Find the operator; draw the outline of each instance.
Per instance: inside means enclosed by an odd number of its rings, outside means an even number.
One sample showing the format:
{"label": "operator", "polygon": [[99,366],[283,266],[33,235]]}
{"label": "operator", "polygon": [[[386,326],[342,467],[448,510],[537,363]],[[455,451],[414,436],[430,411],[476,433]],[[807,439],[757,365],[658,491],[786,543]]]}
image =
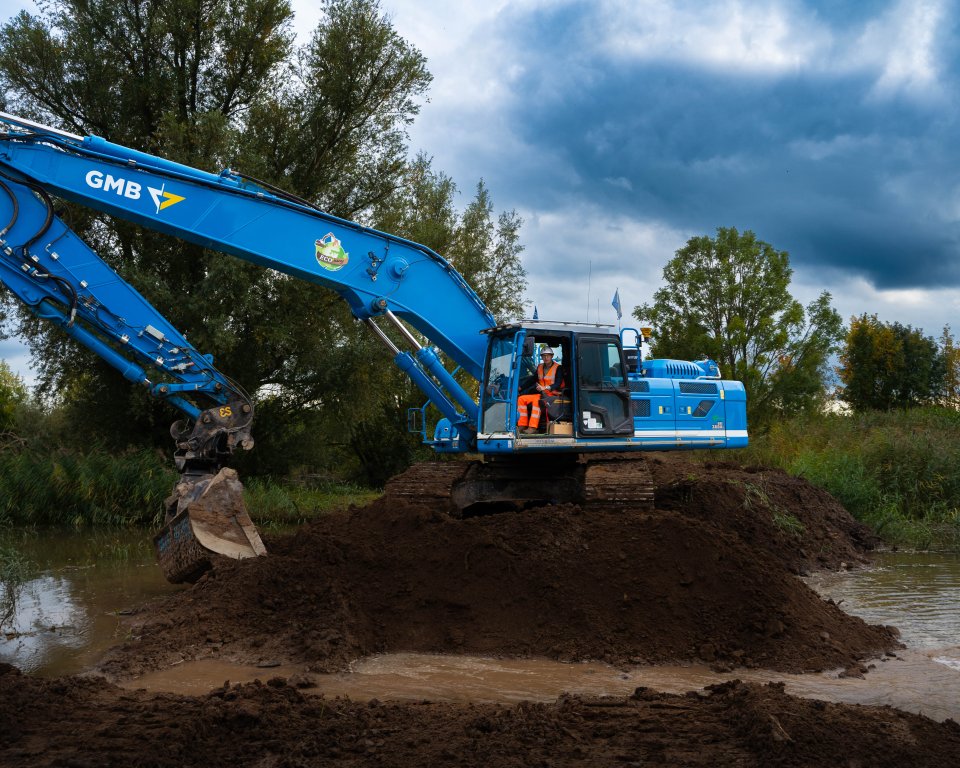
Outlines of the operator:
{"label": "operator", "polygon": [[542,361],[538,366],[535,390],[518,396],[518,418],[517,427],[524,434],[534,433],[538,431],[541,414],[541,396],[552,396],[561,394],[563,386],[562,366],[554,361],[554,351],[548,346],[540,350]]}

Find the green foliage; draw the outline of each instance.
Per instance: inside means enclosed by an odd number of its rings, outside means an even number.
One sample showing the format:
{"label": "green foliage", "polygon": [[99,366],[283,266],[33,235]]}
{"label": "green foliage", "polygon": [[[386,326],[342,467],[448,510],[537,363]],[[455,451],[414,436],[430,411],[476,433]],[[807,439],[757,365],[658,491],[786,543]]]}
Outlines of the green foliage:
{"label": "green foliage", "polygon": [[943,377],[941,396],[941,404],[956,409],[960,409],[960,347],[956,346],[949,324],[943,330],[939,341],[940,353],[942,357]]}
{"label": "green foliage", "polygon": [[805,414],[773,424],[767,434],[753,440],[750,448],[738,453],[742,461],[782,468],[828,490],[856,517],[872,526],[887,543],[922,547],[932,545],[960,547],[960,472],[960,413],[950,408],[928,408],[852,415]]}
{"label": "green foliage", "polygon": [[922,330],[896,323],[883,323],[874,315],[863,314],[852,319],[840,360],[839,375],[844,386],[839,395],[856,411],[912,407],[933,404],[945,400],[946,385],[955,386],[956,368],[956,355],[948,329],[944,331],[944,350],[940,349],[935,339],[923,335]]}
{"label": "green foliage", "polygon": [[740,233],[734,228],[718,228],[716,237],[693,237],[664,268],[663,276],[666,285],[655,293],[653,303],[635,307],[633,314],[638,320],[650,322],[656,329],[654,356],[694,360],[708,357],[719,362],[725,376],[743,381],[748,391],[748,405],[751,424],[768,425],[776,416],[814,409],[824,397],[828,361],[842,335],[842,320],[832,307],[830,294],[826,292],[804,309],[788,291],[792,274],[787,253],[757,239],[753,232]]}
{"label": "green foliage", "polygon": [[118,455],[99,450],[84,452],[62,450],[53,452],[40,448],[0,451],[0,525],[62,525],[85,526],[155,525],[159,523],[162,501],[170,494],[176,475],[165,456],[154,450],[133,451]]}
{"label": "green foliage", "polygon": [[503,212],[494,221],[494,206],[490,192],[483,181],[478,182],[474,196],[461,215],[456,208],[457,186],[450,177],[433,169],[431,160],[421,153],[411,164],[405,176],[405,183],[379,205],[373,214],[376,227],[426,245],[447,258],[476,292],[499,321],[504,322],[522,315],[525,305],[523,294],[527,274],[521,262],[522,244],[518,241],[522,220],[515,211]]}
{"label": "green foliage", "polygon": [[406,166],[406,129],[419,111],[419,103],[432,80],[423,54],[400,37],[375,0],[323,0],[323,18],[308,43],[286,67],[284,87],[265,95],[254,105],[241,143],[242,159],[256,158],[266,179],[318,204],[321,208],[346,219],[364,216],[399,185]]}
{"label": "green foliage", "polygon": [[762,485],[747,482],[742,484],[744,496],[743,505],[744,509],[752,509],[756,507],[769,512],[774,526],[787,535],[799,538],[805,530],[805,526],[798,518],[782,509],[772,502],[766,490]]}
{"label": "green foliage", "polygon": [[799,539],[805,531],[805,526],[799,519],[792,515],[778,510],[775,510],[772,514],[773,523],[779,530],[785,534]]}
{"label": "green foliage", "polygon": [[6,361],[0,359],[0,433],[8,432],[15,428],[19,411],[25,406],[29,399],[29,394],[21,378],[11,370]]}
{"label": "green foliage", "polygon": [[[52,0],[41,4],[41,17],[21,12],[0,32],[0,66],[17,108],[31,108],[37,116],[56,119],[78,134],[89,131],[144,149],[158,148],[161,129],[192,121],[205,126],[194,138],[216,136],[213,124],[231,118],[278,84],[277,64],[285,59],[292,43],[291,12],[287,0],[172,0],[162,3],[138,1],[119,3],[108,0]],[[210,151],[194,140],[189,143],[202,152]]]}
{"label": "green foliage", "polygon": [[[102,528],[140,526],[155,529],[162,523],[162,502],[171,492],[177,477],[167,457],[155,450],[130,451],[117,456],[98,449],[85,452],[62,450],[54,452],[28,448],[0,451],[0,528],[11,526],[62,526]],[[245,482],[245,501],[255,521],[276,526],[295,525],[332,510],[370,502],[378,492],[332,478],[314,484],[281,482],[267,478],[254,478]],[[123,552],[119,550],[114,555],[119,558]]]}
{"label": "green foliage", "polygon": [[378,496],[377,492],[351,484],[329,481],[313,484],[282,483],[266,478],[252,480],[245,485],[245,503],[254,522],[261,526],[280,528],[301,524],[320,515],[354,505],[360,505],[368,503]]}

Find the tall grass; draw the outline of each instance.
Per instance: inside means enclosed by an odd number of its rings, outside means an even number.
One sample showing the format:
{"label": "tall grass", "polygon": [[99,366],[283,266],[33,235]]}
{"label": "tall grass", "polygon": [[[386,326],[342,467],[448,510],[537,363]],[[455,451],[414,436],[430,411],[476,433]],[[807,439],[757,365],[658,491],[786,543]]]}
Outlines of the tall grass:
{"label": "tall grass", "polygon": [[[156,527],[162,522],[162,501],[170,495],[177,477],[169,456],[154,450],[132,451],[118,454],[99,449],[82,452],[64,449],[52,451],[35,448],[0,451],[0,527],[13,525],[24,526],[121,527],[138,526]],[[283,527],[299,524],[320,514],[352,504],[363,504],[376,497],[379,493],[353,485],[327,481],[310,485],[284,482],[270,478],[245,479],[245,501],[256,523]]]}
{"label": "tall grass", "polygon": [[22,588],[34,566],[16,547],[0,542],[0,631],[13,620],[16,614],[19,599]]}
{"label": "tall grass", "polygon": [[48,451],[29,449],[0,452],[0,525],[35,525],[110,526],[155,525],[159,521],[163,499],[170,494],[176,475],[168,457],[154,450],[131,451],[119,454],[98,450],[83,452],[66,450]]}
{"label": "tall grass", "polygon": [[931,408],[855,415],[810,415],[776,423],[768,434],[752,439],[751,447],[739,453],[743,462],[779,467],[824,488],[840,500],[854,516],[872,526],[883,539],[891,544],[926,548],[932,546],[960,549],[960,413],[950,409]]}

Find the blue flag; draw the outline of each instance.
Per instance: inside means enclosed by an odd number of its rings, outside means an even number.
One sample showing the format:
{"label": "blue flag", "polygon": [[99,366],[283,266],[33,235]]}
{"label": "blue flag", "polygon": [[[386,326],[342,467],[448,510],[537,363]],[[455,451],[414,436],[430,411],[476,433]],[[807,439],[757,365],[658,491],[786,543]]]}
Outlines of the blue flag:
{"label": "blue flag", "polygon": [[617,314],[618,322],[622,316],[622,310],[621,303],[619,295],[619,289],[617,289],[611,303],[615,309]]}
{"label": "blue flag", "polygon": [[539,319],[537,306],[535,304],[533,316],[532,320],[537,320]]}

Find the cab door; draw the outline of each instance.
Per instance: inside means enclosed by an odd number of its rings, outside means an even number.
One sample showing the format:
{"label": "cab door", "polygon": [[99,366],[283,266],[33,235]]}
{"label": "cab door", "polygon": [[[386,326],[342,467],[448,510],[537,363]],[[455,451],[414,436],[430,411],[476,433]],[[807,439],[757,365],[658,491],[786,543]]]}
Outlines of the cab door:
{"label": "cab door", "polygon": [[485,379],[483,383],[480,432],[485,434],[512,433],[516,422],[516,404],[519,382],[523,373],[522,366],[525,331],[520,330],[511,333],[491,337],[488,350]]}
{"label": "cab door", "polygon": [[630,394],[625,373],[626,369],[619,342],[608,336],[578,336],[576,342],[577,348],[576,395],[578,434],[584,437],[632,436],[634,432],[633,418],[630,409]]}

